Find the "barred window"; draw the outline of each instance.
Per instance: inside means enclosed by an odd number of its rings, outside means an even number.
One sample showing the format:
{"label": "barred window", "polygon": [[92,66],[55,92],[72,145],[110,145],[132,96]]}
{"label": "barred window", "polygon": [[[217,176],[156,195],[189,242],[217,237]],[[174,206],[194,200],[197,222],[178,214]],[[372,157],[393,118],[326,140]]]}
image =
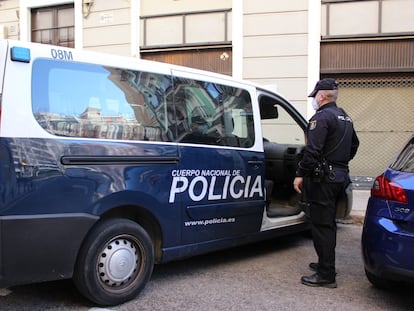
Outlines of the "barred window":
{"label": "barred window", "polygon": [[32,42],[42,43],[68,47],[74,47],[74,4],[68,4],[65,5],[32,9],[31,13],[32,31]]}

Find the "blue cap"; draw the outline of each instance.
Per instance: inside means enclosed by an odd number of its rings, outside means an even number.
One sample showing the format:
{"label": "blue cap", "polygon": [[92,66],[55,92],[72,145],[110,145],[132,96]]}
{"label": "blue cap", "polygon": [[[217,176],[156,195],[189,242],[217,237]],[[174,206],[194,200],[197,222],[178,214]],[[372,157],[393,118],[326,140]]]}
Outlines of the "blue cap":
{"label": "blue cap", "polygon": [[338,83],[335,79],[329,78],[324,78],[326,79],[319,80],[316,84],[314,90],[307,96],[310,97],[315,97],[318,91],[323,90],[337,90],[338,88]]}

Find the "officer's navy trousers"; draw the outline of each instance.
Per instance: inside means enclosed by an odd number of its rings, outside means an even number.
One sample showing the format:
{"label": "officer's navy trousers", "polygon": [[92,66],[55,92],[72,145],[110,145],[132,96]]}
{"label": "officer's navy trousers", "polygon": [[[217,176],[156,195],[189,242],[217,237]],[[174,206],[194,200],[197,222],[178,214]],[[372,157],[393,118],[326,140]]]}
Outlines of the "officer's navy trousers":
{"label": "officer's navy trousers", "polygon": [[310,178],[305,181],[305,187],[306,197],[308,204],[308,217],[310,218],[313,241],[315,250],[318,256],[318,269],[317,273],[322,277],[329,280],[335,280],[336,273],[335,268],[335,259],[336,237],[337,230],[336,221],[336,217],[337,203],[345,188],[345,183],[332,183],[318,182],[312,181]]}

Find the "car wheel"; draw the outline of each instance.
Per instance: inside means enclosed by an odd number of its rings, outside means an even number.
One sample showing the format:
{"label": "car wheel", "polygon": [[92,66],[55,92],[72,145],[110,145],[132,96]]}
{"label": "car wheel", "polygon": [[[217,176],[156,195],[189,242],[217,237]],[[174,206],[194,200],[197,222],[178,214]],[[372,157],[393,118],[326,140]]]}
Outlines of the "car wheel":
{"label": "car wheel", "polygon": [[93,302],[102,306],[110,306],[119,304],[132,299],[137,296],[149,280],[153,271],[154,261],[154,253],[152,241],[146,231],[139,225],[131,220],[121,219],[108,219],[97,224],[92,230],[83,244],[80,252],[78,256],[73,278],[74,282],[80,293]]}
{"label": "car wheel", "polygon": [[371,284],[377,288],[382,289],[386,289],[388,290],[394,288],[394,286],[398,283],[394,281],[393,281],[378,277],[371,273],[365,269],[365,273],[367,278]]}

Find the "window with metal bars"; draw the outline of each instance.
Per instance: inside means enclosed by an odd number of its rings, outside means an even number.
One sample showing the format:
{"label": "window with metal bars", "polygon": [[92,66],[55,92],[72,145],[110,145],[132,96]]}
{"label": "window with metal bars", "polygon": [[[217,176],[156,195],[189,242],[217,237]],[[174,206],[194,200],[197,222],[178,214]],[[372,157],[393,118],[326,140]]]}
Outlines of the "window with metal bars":
{"label": "window with metal bars", "polygon": [[69,47],[74,47],[74,4],[67,4],[58,6],[37,8],[31,10],[32,32],[31,38],[33,42]]}

